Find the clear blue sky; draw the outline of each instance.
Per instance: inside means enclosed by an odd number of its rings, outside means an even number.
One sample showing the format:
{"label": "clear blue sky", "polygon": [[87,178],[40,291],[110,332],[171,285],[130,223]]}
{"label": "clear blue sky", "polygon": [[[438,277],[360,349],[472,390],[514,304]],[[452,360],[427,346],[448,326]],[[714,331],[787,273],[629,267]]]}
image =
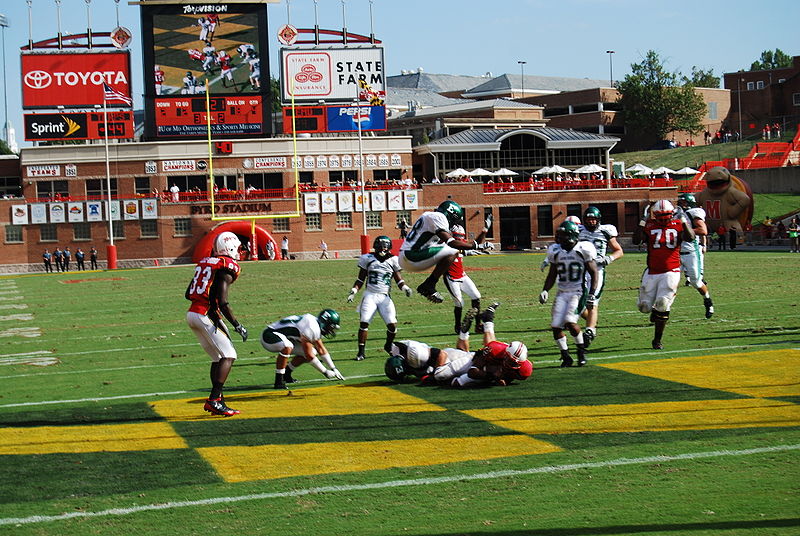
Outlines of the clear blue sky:
{"label": "clear blue sky", "polygon": [[[605,50],[613,50],[613,79],[621,80],[649,49],[655,50],[666,60],[668,69],[688,74],[693,66],[713,70],[716,75],[748,67],[765,50],[779,48],[790,55],[800,55],[797,22],[800,18],[800,0],[776,0],[764,4],[753,0],[664,0],[655,2],[635,0],[374,0],[372,7],[375,37],[384,41],[387,73],[393,74],[420,67],[430,73],[474,75],[520,73],[519,61],[526,61],[524,74],[599,79],[609,78],[609,56]],[[17,142],[24,147],[20,86],[19,48],[28,41],[28,9],[25,0],[2,0],[0,10],[9,19],[10,27],[5,30],[6,78],[9,118],[17,132]],[[133,76],[136,108],[142,107],[139,8],[119,1],[120,24],[133,30]],[[33,41],[57,36],[55,0],[33,0]],[[62,33],[81,33],[87,28],[86,0],[61,0]],[[347,31],[370,34],[370,0],[345,0]],[[116,27],[115,0],[90,0],[92,27],[94,31],[108,31]],[[318,0],[319,27],[339,30],[343,25],[342,0]],[[277,28],[287,22],[287,2],[269,5],[272,74],[277,74]],[[290,0],[291,23],[297,27],[314,27],[314,0]]]}

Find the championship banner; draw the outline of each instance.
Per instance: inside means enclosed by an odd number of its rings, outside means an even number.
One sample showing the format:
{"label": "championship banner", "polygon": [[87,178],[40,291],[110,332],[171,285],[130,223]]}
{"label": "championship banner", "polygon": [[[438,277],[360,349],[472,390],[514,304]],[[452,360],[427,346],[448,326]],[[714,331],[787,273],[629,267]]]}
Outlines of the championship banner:
{"label": "championship banner", "polygon": [[355,212],[370,211],[369,199],[370,199],[368,194],[364,195],[358,190],[355,194]]}
{"label": "championship banner", "polygon": [[305,193],[304,196],[304,212],[308,214],[315,213],[320,213],[320,203],[319,194],[315,193]]}
{"label": "championship banner", "polygon": [[343,168],[352,168],[354,164],[353,163],[353,159],[351,155],[342,155],[340,159],[342,169]]}
{"label": "championship banner", "polygon": [[125,200],[122,202],[123,206],[123,216],[124,220],[139,220],[139,205],[138,200]]}
{"label": "championship banner", "polygon": [[409,210],[413,210],[418,209],[419,203],[419,198],[418,191],[414,190],[407,190],[403,192],[404,198],[404,203],[405,209]]}
{"label": "championship banner", "polygon": [[393,190],[388,192],[388,210],[403,210],[403,190]]}
{"label": "championship banner", "polygon": [[28,205],[11,205],[12,215],[12,224],[17,225],[24,225],[28,223]]}
{"label": "championship banner", "polygon": [[[24,109],[39,108],[54,108],[56,104],[68,108],[83,108],[103,104],[103,82],[130,98],[131,95],[130,72],[130,54],[126,51],[73,53],[73,52],[58,51],[45,53],[37,52],[23,52],[21,57],[22,75],[22,96]],[[112,107],[131,107],[119,102],[113,102]]]}
{"label": "championship banner", "polygon": [[157,206],[157,199],[142,199],[142,219],[157,219],[158,215]]}
{"label": "championship banner", "polygon": [[91,201],[86,203],[86,221],[93,222],[102,221],[102,202],[98,201]]}
{"label": "championship banner", "polygon": [[332,155],[328,157],[328,167],[331,169],[338,169],[340,166],[340,159],[338,155]]}
{"label": "championship banner", "polygon": [[40,224],[47,223],[47,206],[43,203],[30,204],[31,224]]}
{"label": "championship banner", "polygon": [[322,213],[333,213],[337,212],[336,196],[336,192],[321,192]]}
{"label": "championship banner", "polygon": [[386,197],[384,191],[371,191],[370,194],[370,198],[372,210],[377,212],[386,210]]}
{"label": "championship banner", "polygon": [[339,209],[339,212],[353,212],[354,205],[354,201],[353,192],[337,192],[337,197]]}
{"label": "championship banner", "polygon": [[48,207],[50,218],[50,223],[65,223],[65,209],[63,203],[51,203]]}
{"label": "championship banner", "polygon": [[68,202],[67,205],[67,216],[69,222],[84,222],[84,210],[83,203],[79,202]]}
{"label": "championship banner", "polygon": [[319,169],[323,169],[328,167],[327,162],[327,156],[323,155],[318,155],[316,158],[316,167]]}

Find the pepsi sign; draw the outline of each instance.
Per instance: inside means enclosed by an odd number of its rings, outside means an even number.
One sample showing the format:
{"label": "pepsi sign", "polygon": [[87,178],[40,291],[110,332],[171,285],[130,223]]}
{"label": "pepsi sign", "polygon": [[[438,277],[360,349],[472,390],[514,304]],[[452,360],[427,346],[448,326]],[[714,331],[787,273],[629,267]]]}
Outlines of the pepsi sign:
{"label": "pepsi sign", "polygon": [[352,132],[360,130],[363,131],[385,131],[387,127],[386,124],[386,113],[385,106],[378,106],[360,105],[358,106],[330,106],[326,107],[327,113],[327,128],[328,132]]}

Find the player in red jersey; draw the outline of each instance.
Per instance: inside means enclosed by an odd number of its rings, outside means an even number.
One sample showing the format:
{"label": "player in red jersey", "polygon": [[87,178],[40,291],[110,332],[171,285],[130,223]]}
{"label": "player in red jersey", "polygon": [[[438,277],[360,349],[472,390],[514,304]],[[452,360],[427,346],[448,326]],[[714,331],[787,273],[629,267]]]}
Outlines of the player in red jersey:
{"label": "player in red jersey", "polygon": [[[463,294],[466,294],[471,300],[471,306],[477,313],[480,308],[480,304],[481,294],[473,281],[464,271],[463,262],[464,253],[460,252],[452,263],[443,279],[446,287],[453,299],[454,307],[455,334],[459,335],[462,318],[462,314],[464,305]],[[466,235],[465,228],[458,224],[451,228],[451,235],[458,240],[466,241]],[[482,323],[480,319],[476,319],[476,326],[478,333],[482,332]]]}
{"label": "player in red jersey", "polygon": [[155,91],[156,95],[162,95],[162,85],[165,79],[165,74],[159,65],[154,65],[154,73]]}
{"label": "player in red jersey", "polygon": [[220,314],[226,318],[245,342],[249,334],[242,324],[237,321],[228,302],[228,289],[239,276],[241,269],[236,261],[240,259],[241,242],[236,235],[230,232],[223,232],[215,239],[212,256],[204,258],[196,265],[193,278],[186,290],[185,297],[192,302],[185,319],[197,337],[201,345],[211,358],[210,376],[212,385],[210,396],[204,405],[204,410],[216,415],[231,416],[241,413],[226,406],[223,395],[223,387],[237,354],[231,341],[227,328],[221,319]]}
{"label": "player in red jersey", "polygon": [[228,87],[228,81],[230,81],[232,86],[236,86],[235,85],[231,68],[232,58],[228,55],[226,51],[219,51],[218,56],[218,62],[220,66],[220,73],[223,87]]}
{"label": "player in red jersey", "polygon": [[639,292],[638,307],[642,313],[650,313],[650,319],[655,328],[652,349],[663,349],[662,337],[681,278],[680,248],[682,241],[692,241],[696,237],[693,228],[682,211],[677,212],[669,200],[659,200],[649,208],[649,214],[653,217],[648,219],[648,208],[633,235],[633,244],[637,245],[643,242],[647,243],[647,267],[643,275]]}

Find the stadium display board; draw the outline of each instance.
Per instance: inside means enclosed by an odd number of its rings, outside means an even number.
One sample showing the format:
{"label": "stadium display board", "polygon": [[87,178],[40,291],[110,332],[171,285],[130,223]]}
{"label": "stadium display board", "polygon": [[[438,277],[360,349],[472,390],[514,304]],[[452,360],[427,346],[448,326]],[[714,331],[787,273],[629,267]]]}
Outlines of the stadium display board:
{"label": "stadium display board", "polygon": [[[103,83],[130,98],[131,94],[130,56],[128,51],[116,51],[90,51],[83,52],[49,51],[23,51],[21,57],[22,93],[23,109],[52,108],[59,106],[66,108],[84,108],[103,103]],[[119,100],[109,104],[114,107],[130,107]]]}
{"label": "stadium display board", "polygon": [[359,80],[363,80],[377,92],[385,92],[384,53],[383,46],[369,45],[357,45],[303,48],[299,47],[284,48],[280,49],[281,71],[281,98],[283,104],[296,103],[309,103],[318,104],[320,100],[331,104],[351,102],[360,95]]}
{"label": "stadium display board", "polygon": [[299,133],[357,132],[361,123],[360,131],[386,131],[386,113],[385,106],[372,106],[363,104],[359,106],[315,106],[283,107],[283,133],[290,133],[294,130]]}
{"label": "stadium display board", "polygon": [[25,141],[60,140],[94,140],[105,139],[106,123],[108,128],[108,138],[115,139],[130,139],[134,138],[133,113],[129,111],[108,111],[107,124],[104,112],[87,112],[40,114],[25,114]]}
{"label": "stadium display board", "polygon": [[210,93],[211,128],[213,137],[251,137],[271,134],[270,108],[269,51],[267,40],[267,9],[264,3],[197,3],[141,5],[145,100],[145,139],[201,138],[207,136],[206,93]]}

